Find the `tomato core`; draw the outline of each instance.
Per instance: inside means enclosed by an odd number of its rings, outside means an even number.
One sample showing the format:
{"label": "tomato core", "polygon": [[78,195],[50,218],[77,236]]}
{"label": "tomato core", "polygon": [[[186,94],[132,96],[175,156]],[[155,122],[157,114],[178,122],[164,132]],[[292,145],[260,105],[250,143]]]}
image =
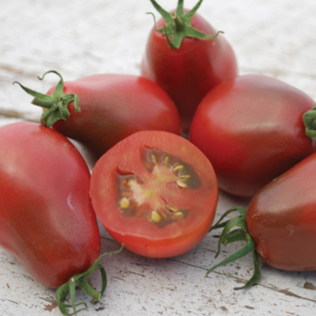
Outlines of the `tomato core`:
{"label": "tomato core", "polygon": [[133,173],[125,172],[119,169],[116,170],[116,176],[119,194],[118,195],[118,205],[124,217],[125,216],[142,217],[153,223],[161,227],[165,226],[185,218],[190,210],[168,202],[168,197],[176,186],[181,190],[196,189],[201,185],[200,179],[192,167],[178,157],[157,149],[151,148],[144,148],[141,161],[148,172],[140,178]]}

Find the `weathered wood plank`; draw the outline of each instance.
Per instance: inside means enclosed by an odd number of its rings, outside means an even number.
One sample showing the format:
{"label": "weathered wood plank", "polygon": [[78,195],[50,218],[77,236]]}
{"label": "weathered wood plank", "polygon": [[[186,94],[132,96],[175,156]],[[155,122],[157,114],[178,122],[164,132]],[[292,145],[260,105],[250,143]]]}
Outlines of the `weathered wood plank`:
{"label": "weathered wood plank", "polygon": [[[16,80],[34,89],[44,92],[58,79],[50,74],[44,81],[38,81],[37,76],[52,68],[61,72],[67,81],[89,74],[107,72],[138,74],[147,36],[153,24],[152,17],[145,12],[155,12],[149,0],[112,1],[108,0],[33,1],[29,0],[1,0],[0,5],[0,125],[7,124],[19,119],[38,120],[41,110],[29,104],[32,98],[11,82]],[[208,235],[199,245],[187,254],[174,258],[159,260],[143,258],[125,250],[119,255],[101,259],[108,273],[109,283],[105,295],[100,304],[89,306],[89,311],[81,314],[90,316],[99,314],[118,315],[252,315],[314,315],[316,304],[316,272],[297,273],[280,271],[266,266],[262,267],[262,279],[258,285],[247,291],[233,291],[233,287],[240,285],[252,275],[252,260],[251,256],[219,269],[205,277],[206,270],[239,246],[230,244],[215,260],[216,240]],[[205,0],[198,12],[217,28],[225,31],[225,35],[233,46],[238,58],[241,73],[261,73],[279,78],[301,89],[315,99],[316,42],[314,32],[316,28],[316,2],[312,0],[267,0],[259,2],[250,0],[236,1],[232,0],[220,1]],[[34,315],[61,315],[54,303],[54,291],[41,286],[28,275],[18,261],[4,250],[0,250],[0,314],[5,316]],[[216,218],[231,206],[242,205],[246,206],[248,201],[221,193]],[[100,225],[103,251],[118,249],[118,246]],[[175,7],[177,1],[159,0],[160,4],[169,10]],[[185,0],[185,6],[189,8],[195,6],[196,0]],[[91,279],[94,284],[100,284],[97,274]],[[86,296],[78,292],[80,299],[87,301]]]}

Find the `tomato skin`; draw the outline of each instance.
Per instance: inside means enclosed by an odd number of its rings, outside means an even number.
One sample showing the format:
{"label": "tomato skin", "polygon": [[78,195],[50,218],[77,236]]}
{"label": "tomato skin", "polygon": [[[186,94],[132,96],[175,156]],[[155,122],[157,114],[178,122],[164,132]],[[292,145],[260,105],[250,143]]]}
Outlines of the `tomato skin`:
{"label": "tomato skin", "polygon": [[[216,38],[208,40],[202,40],[185,37],[179,49],[172,49],[168,44],[166,40],[165,35],[158,32],[153,28],[150,32],[144,56],[142,61],[141,74],[157,83],[169,94],[174,101],[179,111],[181,118],[183,131],[188,132],[191,121],[195,111],[204,96],[213,88],[221,82],[238,75],[238,67],[235,53],[223,34],[219,34]],[[217,32],[203,17],[196,13],[195,14],[190,24],[198,30],[207,34],[215,35]],[[165,21],[161,18],[157,23],[156,28],[161,28],[165,25]]]}
{"label": "tomato skin", "polygon": [[303,113],[311,109],[315,102],[301,91],[276,79],[260,75],[244,75],[224,82],[208,93],[199,106],[194,116],[190,131],[190,140],[210,159],[218,178],[219,186],[222,190],[238,196],[251,197],[265,185],[301,160],[315,151],[315,142],[305,135],[305,128],[302,118]]}
{"label": "tomato skin", "polygon": [[[72,101],[69,106],[70,117],[67,121],[61,120],[57,121],[52,127],[64,135],[80,142],[86,146],[97,159],[119,141],[133,133],[142,130],[163,130],[177,134],[181,134],[181,128],[179,114],[173,102],[167,94],[156,84],[146,78],[132,75],[110,74],[97,74],[78,79],[74,81],[64,83],[64,94],[73,93],[78,94],[81,112],[77,114]],[[47,93],[52,94],[55,88],[53,86]]]}
{"label": "tomato skin", "polygon": [[0,146],[1,150],[0,161],[0,245],[17,258],[29,273],[40,283],[51,288],[56,288],[68,281],[72,276],[86,271],[98,257],[100,252],[100,238],[98,226],[89,195],[90,175],[87,165],[75,147],[64,136],[53,130],[38,124],[26,122],[19,122],[0,128]]}
{"label": "tomato skin", "polygon": [[[197,148],[184,138],[171,133],[159,131],[141,131],[126,138],[117,144],[105,154],[101,158],[96,164],[93,170],[91,180],[91,196],[95,212],[106,229],[119,243],[123,243],[126,248],[136,253],[147,257],[162,258],[175,256],[185,253],[198,244],[209,231],[214,218],[218,197],[218,188],[215,173],[209,161]],[[140,151],[144,148],[153,148],[164,151],[171,155],[179,157],[194,168],[201,180],[201,185],[198,189],[192,190],[181,189],[171,182],[162,190],[160,186],[160,180],[155,181],[155,191],[168,203],[184,207],[190,210],[186,218],[162,228],[156,225],[144,217],[124,217],[118,206],[118,190],[114,175],[114,170],[120,169],[128,173],[132,173],[143,179],[145,184],[152,179],[150,173],[144,169],[140,156]]]}
{"label": "tomato skin", "polygon": [[270,183],[257,193],[250,203],[247,210],[246,216],[247,228],[256,245],[256,250],[261,259],[271,266],[279,269],[295,271],[316,270],[316,255],[315,251],[316,237],[316,182],[314,176],[316,172],[316,154],[314,153],[300,162]]}

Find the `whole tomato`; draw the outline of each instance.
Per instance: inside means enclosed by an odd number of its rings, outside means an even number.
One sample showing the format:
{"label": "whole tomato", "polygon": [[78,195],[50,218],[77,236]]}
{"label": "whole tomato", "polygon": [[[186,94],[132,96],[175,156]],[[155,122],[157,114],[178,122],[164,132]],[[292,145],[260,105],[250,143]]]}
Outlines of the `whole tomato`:
{"label": "whole tomato", "polygon": [[260,258],[269,265],[279,269],[297,271],[316,270],[316,253],[313,249],[316,243],[316,197],[314,193],[316,192],[316,182],[314,176],[316,172],[316,154],[314,153],[303,160],[263,188],[252,200],[248,207],[246,217],[248,230],[256,245],[256,250]]}
{"label": "whole tomato", "polygon": [[16,257],[34,279],[45,286],[52,288],[56,288],[69,281],[70,277],[88,270],[98,257],[100,252],[100,236],[96,216],[93,210],[89,194],[90,178],[89,170],[81,155],[68,139],[56,131],[39,124],[27,122],[18,122],[0,128],[0,186],[1,190],[0,199],[0,246]]}
{"label": "whole tomato", "polygon": [[176,10],[168,12],[163,9],[154,0],[150,0],[154,6],[162,16],[158,21],[156,26],[150,32],[144,56],[142,61],[141,74],[159,84],[171,97],[175,103],[180,113],[183,131],[188,132],[191,121],[196,108],[206,94],[219,83],[228,79],[235,77],[238,73],[237,61],[234,52],[232,48],[223,35],[216,31],[203,17],[196,13],[203,0],[200,0],[194,8],[190,11],[183,9],[183,1],[179,0]]}
{"label": "whole tomato", "polygon": [[41,94],[25,87],[20,84],[25,91],[35,97],[32,103],[41,106],[45,109],[42,116],[41,121],[45,126],[51,126],[62,134],[83,144],[91,153],[97,159],[120,140],[135,132],[142,130],[162,130],[178,134],[182,133],[179,114],[173,102],[166,92],[156,84],[146,78],[132,75],[110,74],[98,74],[84,77],[74,81],[64,83],[63,79],[57,71],[47,71],[41,79],[49,72],[57,74],[60,78],[58,85],[51,88],[47,94]]}
{"label": "whole tomato", "polygon": [[[314,251],[316,242],[316,182],[315,178],[316,168],[316,152],[304,159],[268,184],[257,193],[250,202],[246,212],[239,208],[229,210],[212,229],[225,226],[219,242],[225,244],[239,240],[247,240],[247,245],[235,254],[210,269],[208,273],[221,266],[252,252],[255,259],[255,272],[253,277],[244,287],[250,286],[260,279],[260,265],[258,261],[258,256],[267,264],[278,269],[293,271],[299,271],[316,270],[316,252]],[[234,210],[240,210],[241,216],[222,222],[223,218]],[[241,228],[229,231],[236,226]]]}
{"label": "whole tomato", "polygon": [[252,197],[258,190],[301,160],[315,151],[315,142],[305,134],[305,128],[303,120],[303,114],[312,108],[315,103],[310,97],[296,88],[276,79],[261,75],[243,75],[227,81],[219,85],[207,94],[199,106],[194,116],[190,131],[190,139],[210,160],[218,177],[219,187],[223,190],[237,196]]}
{"label": "whole tomato", "polygon": [[198,148],[184,138],[171,133],[160,131],[141,131],[126,138],[114,146],[98,160],[92,172],[91,183],[91,196],[95,212],[106,229],[119,243],[123,243],[126,248],[134,252],[147,257],[162,258],[175,256],[185,253],[198,244],[208,232],[212,224],[216,209],[218,197],[218,189],[216,177],[211,164]]}

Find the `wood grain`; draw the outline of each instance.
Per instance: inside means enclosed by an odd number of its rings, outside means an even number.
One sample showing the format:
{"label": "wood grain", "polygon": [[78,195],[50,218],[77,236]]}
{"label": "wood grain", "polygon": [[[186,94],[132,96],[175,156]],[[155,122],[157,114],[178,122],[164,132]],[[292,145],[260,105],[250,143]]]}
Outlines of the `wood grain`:
{"label": "wood grain", "polygon": [[[112,1],[108,0],[71,0],[65,1],[1,0],[0,5],[0,126],[19,120],[38,121],[42,110],[30,104],[31,98],[12,82],[16,80],[33,89],[45,92],[58,81],[54,75],[48,75],[43,82],[36,78],[51,68],[61,72],[65,80],[70,80],[86,75],[105,72],[139,74],[140,63],[149,31],[153,25],[153,18],[145,13],[154,10],[149,0]],[[144,258],[125,250],[121,254],[103,258],[102,262],[107,270],[109,282],[105,295],[99,304],[89,306],[89,310],[82,312],[81,316],[106,315],[134,316],[151,315],[279,315],[293,315],[308,316],[315,315],[316,305],[316,272],[285,272],[263,265],[261,282],[250,290],[234,291],[233,287],[243,284],[253,272],[251,256],[217,270],[205,277],[208,268],[242,244],[225,247],[223,253],[215,260],[216,240],[209,235],[196,247],[186,254],[175,258],[160,260]],[[241,74],[250,73],[259,73],[273,76],[297,87],[316,100],[316,42],[315,38],[316,20],[316,4],[315,0],[215,1],[205,0],[198,12],[206,18],[218,29],[222,30],[234,48],[238,59]],[[61,315],[56,305],[53,290],[44,287],[34,281],[14,257],[0,249],[0,312],[1,316],[48,315]],[[247,206],[248,200],[236,198],[221,192],[217,213],[217,218],[228,208],[238,205]],[[119,247],[100,224],[103,251],[115,250]],[[175,7],[177,0],[159,0],[160,4],[169,10]],[[192,9],[196,0],[185,0],[185,6]],[[94,275],[91,280],[95,286],[99,286],[99,275]],[[78,298],[88,302],[88,298],[78,291]],[[84,148],[77,145],[84,155]]]}

